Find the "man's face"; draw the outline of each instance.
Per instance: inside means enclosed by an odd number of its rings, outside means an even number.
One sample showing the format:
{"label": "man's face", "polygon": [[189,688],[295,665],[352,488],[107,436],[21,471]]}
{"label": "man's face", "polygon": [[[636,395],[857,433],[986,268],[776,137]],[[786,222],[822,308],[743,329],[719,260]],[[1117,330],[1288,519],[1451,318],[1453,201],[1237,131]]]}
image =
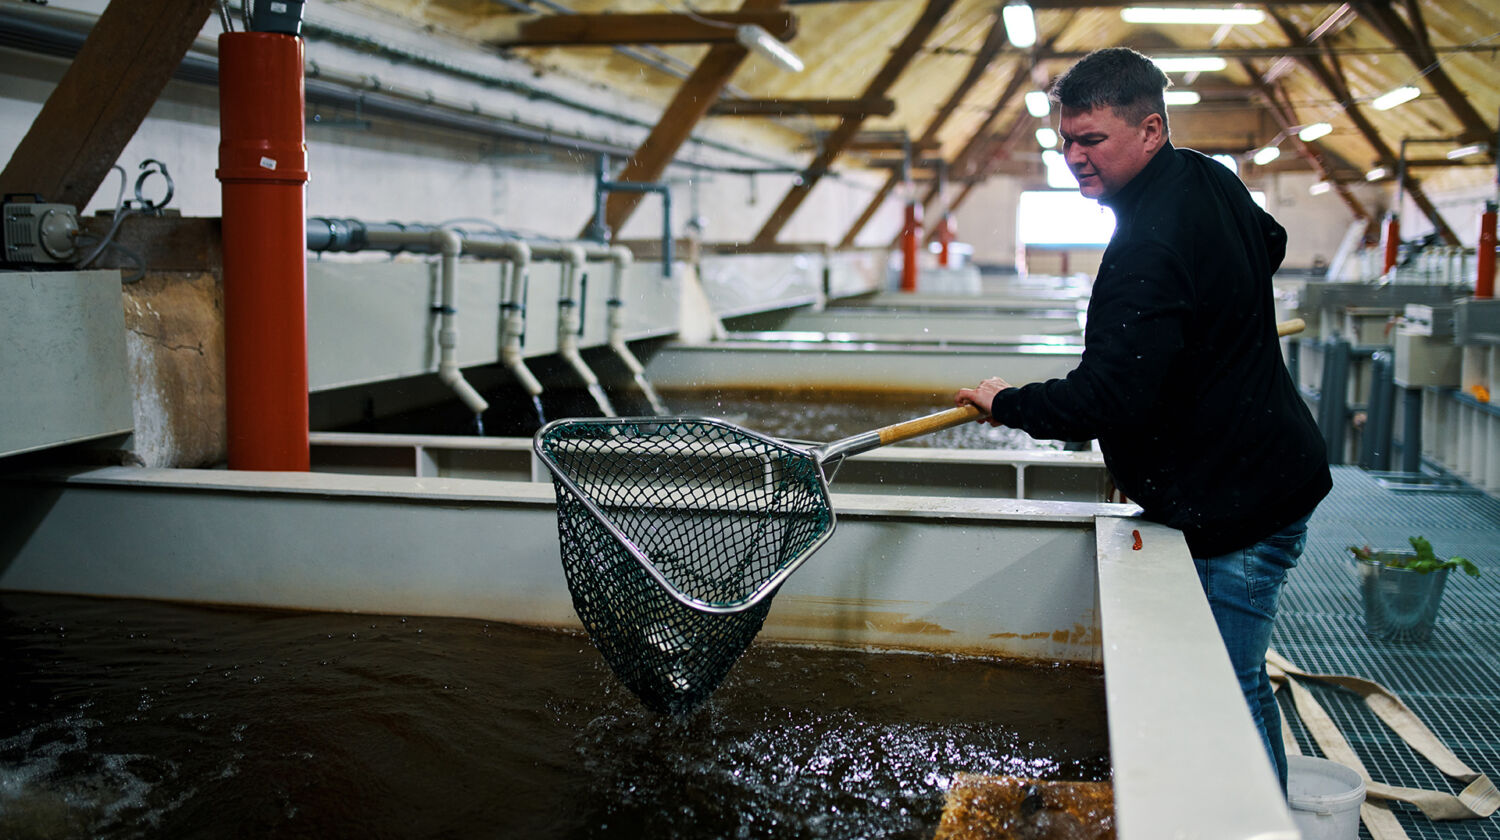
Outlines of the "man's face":
{"label": "man's face", "polygon": [[1099,107],[1089,110],[1079,110],[1065,107],[1060,108],[1059,133],[1063,139],[1063,153],[1068,166],[1078,180],[1082,195],[1098,200],[1115,194],[1141,171],[1165,141],[1161,115],[1151,114],[1138,124],[1133,125],[1120,118],[1111,107]]}

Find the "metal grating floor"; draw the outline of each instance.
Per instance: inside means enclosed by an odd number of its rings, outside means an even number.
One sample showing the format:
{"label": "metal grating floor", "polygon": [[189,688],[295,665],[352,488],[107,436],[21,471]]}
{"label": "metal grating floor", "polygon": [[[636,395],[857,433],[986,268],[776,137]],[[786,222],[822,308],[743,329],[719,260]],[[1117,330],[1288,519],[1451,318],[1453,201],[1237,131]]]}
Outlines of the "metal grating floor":
{"label": "metal grating floor", "polygon": [[[1470,767],[1500,782],[1500,501],[1480,494],[1401,492],[1381,488],[1370,475],[1355,467],[1334,467],[1334,489],[1312,517],[1307,548],[1283,593],[1272,647],[1308,672],[1353,674],[1381,683],[1398,695]],[[1440,556],[1461,555],[1474,561],[1483,571],[1480,578],[1450,573],[1434,635],[1427,643],[1376,642],[1364,636],[1362,607],[1348,546],[1406,547],[1409,535],[1427,536]],[[1334,719],[1375,779],[1398,785],[1456,792],[1461,789],[1400,740],[1351,693],[1312,684],[1308,686]],[[1433,822],[1412,806],[1394,802],[1394,810],[1410,838],[1500,838],[1500,813],[1483,820]],[[1282,707],[1305,754],[1320,755],[1291,709],[1288,692],[1282,692]],[[1361,838],[1371,836],[1361,824]]]}

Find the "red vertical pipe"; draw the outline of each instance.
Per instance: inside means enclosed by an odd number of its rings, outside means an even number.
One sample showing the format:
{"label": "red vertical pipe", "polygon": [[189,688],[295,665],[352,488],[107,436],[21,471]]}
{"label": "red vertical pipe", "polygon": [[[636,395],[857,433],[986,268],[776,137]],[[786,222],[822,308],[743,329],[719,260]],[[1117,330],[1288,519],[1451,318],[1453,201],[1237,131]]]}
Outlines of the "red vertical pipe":
{"label": "red vertical pipe", "polygon": [[229,468],[235,470],[309,470],[309,425],[306,338],[305,187],[308,176],[304,124],[303,44],[296,36],[266,32],[223,33],[219,40],[219,70],[221,137],[218,177],[222,185],[222,224]]}
{"label": "red vertical pipe", "polygon": [[1388,273],[1396,266],[1398,256],[1400,239],[1398,218],[1393,214],[1387,217],[1384,229],[1384,256],[1382,274]]}
{"label": "red vertical pipe", "polygon": [[921,241],[921,204],[915,201],[908,201],[905,210],[905,224],[901,239],[903,263],[900,284],[901,292],[915,292],[917,288],[918,266],[918,253]]}
{"label": "red vertical pipe", "polygon": [[1497,206],[1495,202],[1487,202],[1480,218],[1480,227],[1477,243],[1477,270],[1475,298],[1493,299],[1496,268],[1497,226]]}
{"label": "red vertical pipe", "polygon": [[955,227],[953,218],[951,214],[945,213],[938,227],[938,240],[940,247],[938,258],[938,264],[943,267],[950,267],[951,245],[955,237]]}

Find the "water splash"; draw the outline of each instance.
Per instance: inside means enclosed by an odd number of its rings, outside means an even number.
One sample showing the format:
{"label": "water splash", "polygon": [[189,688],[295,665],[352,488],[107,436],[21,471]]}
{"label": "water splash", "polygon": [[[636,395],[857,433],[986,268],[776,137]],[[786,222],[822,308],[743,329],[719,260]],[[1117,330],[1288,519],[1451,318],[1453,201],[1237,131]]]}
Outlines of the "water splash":
{"label": "water splash", "polygon": [[587,389],[590,395],[606,417],[617,417],[618,415],[602,386],[598,382],[588,384]]}
{"label": "water splash", "polygon": [[474,416],[472,427],[474,435],[481,437],[485,436],[485,432],[482,412],[476,412]]}
{"label": "water splash", "polygon": [[653,415],[661,416],[670,414],[664,403],[652,384],[645,378],[644,374],[636,373],[633,378],[644,394],[650,406]]}
{"label": "water splash", "polygon": [[541,400],[539,395],[533,395],[531,399],[539,425],[545,425],[547,421]]}

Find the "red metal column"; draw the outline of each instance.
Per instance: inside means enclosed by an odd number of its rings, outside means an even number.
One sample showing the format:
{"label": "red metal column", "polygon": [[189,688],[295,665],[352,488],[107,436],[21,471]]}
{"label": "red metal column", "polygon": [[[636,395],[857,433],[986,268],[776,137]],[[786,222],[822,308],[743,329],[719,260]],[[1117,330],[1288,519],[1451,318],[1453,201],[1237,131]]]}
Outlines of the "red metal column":
{"label": "red metal column", "polygon": [[221,136],[218,176],[222,185],[226,382],[229,468],[249,470],[309,470],[309,426],[306,339],[305,186],[308,177],[304,124],[303,44],[296,36],[266,32],[234,32],[219,36],[219,69]]}
{"label": "red metal column", "polygon": [[1399,221],[1396,215],[1392,214],[1387,217],[1383,233],[1384,243],[1384,256],[1382,274],[1389,273],[1395,266],[1398,258],[1400,239],[1400,232]]}
{"label": "red metal column", "polygon": [[1486,203],[1480,218],[1480,228],[1477,241],[1477,270],[1475,298],[1493,299],[1496,267],[1497,225],[1497,203],[1492,201]]}
{"label": "red metal column", "polygon": [[922,204],[916,200],[908,199],[905,210],[905,226],[902,233],[901,241],[903,262],[900,284],[900,292],[913,292],[917,291],[918,265],[918,254],[922,238]]}
{"label": "red metal column", "polygon": [[943,267],[950,267],[951,245],[955,238],[956,227],[952,214],[946,211],[938,226],[937,233],[937,240],[940,246],[938,257],[938,264]]}

